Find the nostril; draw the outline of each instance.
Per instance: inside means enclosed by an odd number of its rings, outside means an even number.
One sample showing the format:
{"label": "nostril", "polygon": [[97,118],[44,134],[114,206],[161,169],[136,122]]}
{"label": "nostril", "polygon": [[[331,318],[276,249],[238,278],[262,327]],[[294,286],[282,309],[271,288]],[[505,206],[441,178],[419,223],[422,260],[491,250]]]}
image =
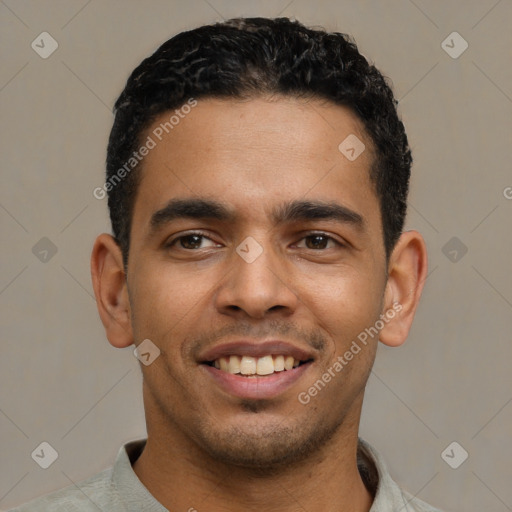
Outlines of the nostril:
{"label": "nostril", "polygon": [[286,308],[286,306],[280,305],[275,305],[268,309],[268,311],[274,311],[278,310],[278,311]]}

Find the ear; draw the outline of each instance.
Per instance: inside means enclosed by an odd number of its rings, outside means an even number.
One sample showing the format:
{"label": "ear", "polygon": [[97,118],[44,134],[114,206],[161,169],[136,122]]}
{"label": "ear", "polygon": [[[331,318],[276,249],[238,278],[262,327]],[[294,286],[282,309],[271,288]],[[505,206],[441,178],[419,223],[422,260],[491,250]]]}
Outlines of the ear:
{"label": "ear", "polygon": [[105,233],[97,237],[91,255],[91,276],[99,314],[106,331],[107,338],[114,347],[121,348],[127,347],[133,343],[130,306],[121,250],[114,238]]}
{"label": "ear", "polygon": [[426,246],[422,236],[416,231],[412,230],[402,233],[390,257],[388,268],[388,279],[384,295],[384,315],[387,320],[379,335],[379,340],[387,346],[398,346],[404,343],[408,335],[423,288],[427,273],[427,255]]}

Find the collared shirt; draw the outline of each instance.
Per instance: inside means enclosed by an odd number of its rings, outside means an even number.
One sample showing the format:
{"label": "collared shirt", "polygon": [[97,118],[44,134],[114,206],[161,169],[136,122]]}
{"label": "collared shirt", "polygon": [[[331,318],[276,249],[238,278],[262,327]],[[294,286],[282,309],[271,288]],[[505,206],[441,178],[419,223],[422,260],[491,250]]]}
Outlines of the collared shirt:
{"label": "collared shirt", "polygon": [[[103,512],[170,512],[156,500],[138,478],[131,466],[144,450],[146,439],[128,442],[120,448],[114,466],[99,473],[83,481],[76,486],[70,486],[36,499],[9,512],[16,512]],[[358,467],[367,488],[375,496],[370,512],[442,512],[400,489],[392,479],[379,453],[366,442],[360,438],[358,448]]]}

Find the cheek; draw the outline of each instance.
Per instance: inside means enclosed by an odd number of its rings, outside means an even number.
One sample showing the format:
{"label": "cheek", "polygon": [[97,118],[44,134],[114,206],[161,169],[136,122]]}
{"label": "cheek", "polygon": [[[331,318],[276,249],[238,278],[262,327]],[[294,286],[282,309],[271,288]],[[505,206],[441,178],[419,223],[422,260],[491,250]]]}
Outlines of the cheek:
{"label": "cheek", "polygon": [[[354,271],[353,273],[346,272],[339,277],[316,281],[317,285],[313,292],[309,295],[310,301],[308,305],[316,323],[324,332],[328,333],[328,348],[319,362],[318,369],[309,385],[314,394],[317,387],[322,388],[322,399],[329,405],[333,417],[338,416],[341,410],[349,406],[352,402],[364,389],[375,358],[378,336],[369,337],[364,330],[375,324],[379,316],[382,293],[373,274],[362,274]],[[318,384],[319,380],[329,382],[325,386],[325,395],[323,385]]]}
{"label": "cheek", "polygon": [[299,297],[316,318],[315,321],[322,327],[329,332],[336,342],[338,352],[348,341],[348,343],[363,330],[374,323],[380,312],[381,300],[383,288],[375,273],[370,269],[364,271],[360,268],[341,267],[327,275],[309,275],[308,282],[299,288]]}
{"label": "cheek", "polygon": [[207,294],[209,282],[196,274],[186,271],[171,271],[155,264],[142,269],[137,269],[137,280],[133,285],[132,301],[133,317],[133,329],[136,336],[141,339],[146,338],[163,341],[186,327],[189,318],[193,317],[196,310],[204,307],[203,301]]}

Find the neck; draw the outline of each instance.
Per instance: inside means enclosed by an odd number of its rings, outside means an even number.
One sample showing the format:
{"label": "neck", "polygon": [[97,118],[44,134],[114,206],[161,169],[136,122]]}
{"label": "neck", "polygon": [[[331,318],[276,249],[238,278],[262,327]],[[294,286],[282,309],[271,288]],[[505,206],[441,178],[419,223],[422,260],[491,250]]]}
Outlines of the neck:
{"label": "neck", "polygon": [[137,476],[153,496],[168,510],[206,510],[210,512],[278,510],[284,512],[303,510],[310,512],[348,511],[355,512],[369,512],[373,499],[366,488],[357,467],[357,437],[360,409],[358,414],[345,420],[344,424],[324,447],[306,460],[276,469],[257,469],[234,466],[212,458],[184,433],[164,422],[148,422],[148,438],[144,451],[134,464],[133,468]]}

